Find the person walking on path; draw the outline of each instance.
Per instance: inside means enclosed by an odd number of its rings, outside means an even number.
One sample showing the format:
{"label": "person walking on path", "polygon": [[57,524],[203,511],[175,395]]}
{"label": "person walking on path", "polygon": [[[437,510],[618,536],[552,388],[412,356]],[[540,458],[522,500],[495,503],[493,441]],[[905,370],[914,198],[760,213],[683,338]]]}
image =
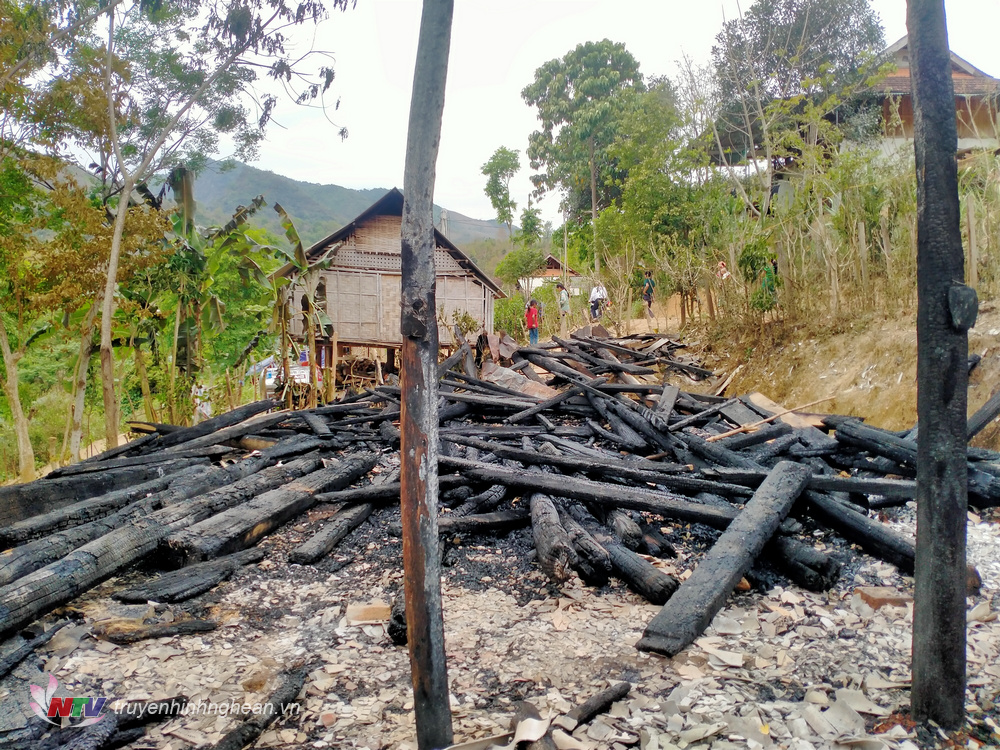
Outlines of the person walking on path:
{"label": "person walking on path", "polygon": [[560,313],[560,333],[561,337],[565,338],[567,333],[568,321],[570,310],[570,303],[568,291],[562,283],[557,283],[556,287],[558,294],[558,305]]}
{"label": "person walking on path", "polygon": [[538,345],[539,339],[538,333],[540,317],[536,299],[530,299],[528,308],[525,313],[526,326],[528,330],[530,346],[534,347]]}
{"label": "person walking on path", "polygon": [[652,310],[653,293],[655,288],[655,282],[652,277],[651,271],[645,270],[641,294],[643,300],[646,304],[646,315],[654,324],[654,328],[656,328],[656,320],[655,315]]}
{"label": "person walking on path", "polygon": [[599,281],[592,289],[589,299],[590,305],[591,317],[592,321],[598,320],[601,316],[608,303],[608,296],[605,287]]}

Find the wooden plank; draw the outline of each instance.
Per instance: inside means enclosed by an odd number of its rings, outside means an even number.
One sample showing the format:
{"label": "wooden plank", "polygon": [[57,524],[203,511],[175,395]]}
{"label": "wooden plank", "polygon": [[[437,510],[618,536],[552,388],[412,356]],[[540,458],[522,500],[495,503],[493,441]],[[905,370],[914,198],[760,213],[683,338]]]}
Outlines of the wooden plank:
{"label": "wooden plank", "polygon": [[699,636],[722,608],[730,594],[781,523],[805,487],[811,472],[810,468],[784,460],[776,466],[739,515],[717,541],[689,577],[649,624],[637,645],[638,649],[673,656],[685,648]]}

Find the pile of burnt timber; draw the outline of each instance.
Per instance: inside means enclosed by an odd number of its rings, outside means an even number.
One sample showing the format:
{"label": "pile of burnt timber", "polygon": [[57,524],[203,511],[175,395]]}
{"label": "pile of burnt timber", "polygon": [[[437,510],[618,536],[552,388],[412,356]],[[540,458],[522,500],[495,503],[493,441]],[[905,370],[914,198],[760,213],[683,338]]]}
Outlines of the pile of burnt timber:
{"label": "pile of burnt timber", "polygon": [[[909,573],[913,570],[914,542],[873,517],[873,511],[914,498],[916,445],[909,433],[890,433],[849,417],[785,414],[760,394],[730,398],[692,393],[665,382],[668,376],[694,383],[713,374],[678,353],[680,345],[668,336],[600,338],[587,331],[531,349],[491,336],[475,350],[465,344],[440,365],[440,530],[449,540],[531,526],[539,567],[557,584],[573,575],[600,587],[613,576],[663,609],[650,624],[638,647],[672,655],[696,638],[758,558],[802,587],[820,591],[833,585],[843,560],[815,548],[808,530],[823,527]],[[312,537],[289,555],[290,563],[309,564],[326,556],[379,506],[398,504],[399,387],[381,386],[311,410],[274,412],[274,401],[257,402],[190,428],[156,425],[148,435],[35,482],[0,490],[4,526],[0,530],[0,633],[7,637],[138,561],[175,571],[116,595],[124,601],[180,602],[210,589],[242,565],[261,560],[260,539],[320,502],[335,511],[317,522]],[[651,562],[675,554],[679,536],[663,535],[664,522],[701,525],[706,534],[722,533],[690,579],[681,583]],[[970,499],[981,505],[1000,504],[1000,454],[969,448]]]}

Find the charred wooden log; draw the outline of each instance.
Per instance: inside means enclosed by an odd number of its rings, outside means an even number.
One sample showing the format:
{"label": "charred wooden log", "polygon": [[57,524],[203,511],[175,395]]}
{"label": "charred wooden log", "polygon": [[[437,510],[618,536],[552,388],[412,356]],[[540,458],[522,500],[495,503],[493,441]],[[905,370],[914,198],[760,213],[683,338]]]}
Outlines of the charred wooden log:
{"label": "charred wooden log", "polygon": [[[191,497],[187,505],[181,502],[150,514],[129,518],[128,522],[90,541],[62,557],[0,588],[0,635],[22,627],[36,617],[62,604],[153,551],[172,528],[181,528],[197,519],[200,513],[211,514],[219,504],[228,502],[227,498],[240,497],[247,485],[257,486],[258,477],[248,477],[229,488],[201,497]],[[262,456],[222,470],[224,476],[236,475],[275,458],[276,453],[269,458]],[[304,465],[294,461],[275,470],[296,471]],[[189,488],[179,495],[182,499],[196,494],[196,489]],[[178,491],[173,487],[168,493],[172,494]]]}
{"label": "charred wooden log", "polygon": [[305,683],[306,670],[297,670],[283,675],[281,682],[264,704],[261,713],[255,713],[248,719],[226,734],[211,750],[241,750],[252,743],[276,720],[296,701]]}
{"label": "charred wooden log", "polygon": [[68,620],[52,626],[47,630],[28,640],[22,645],[0,658],[0,680],[11,672],[23,661],[41,646],[47,643],[64,627],[69,624]]}
{"label": "charred wooden log", "polygon": [[[25,519],[0,530],[0,547],[5,548],[25,543],[62,529],[80,526],[94,520],[108,516],[120,509],[146,497],[160,492],[181,479],[189,480],[205,473],[206,468],[200,467],[180,475],[169,475],[153,479],[128,488],[115,491],[77,502],[59,509]],[[0,557],[0,567],[7,561]],[[0,586],[4,581],[0,572]]]}
{"label": "charred wooden log", "polygon": [[173,453],[165,453],[157,452],[141,455],[115,459],[97,463],[81,462],[52,470],[46,475],[46,479],[51,479],[78,475],[101,471],[126,468],[159,463],[164,461],[189,458],[214,460],[234,451],[222,446],[208,446],[192,450],[184,450]]}
{"label": "charred wooden log", "polygon": [[612,568],[609,553],[583,525],[564,508],[558,506],[560,520],[577,555],[576,569],[583,579],[591,585],[604,586],[608,580],[608,574]]}
{"label": "charred wooden log", "polygon": [[912,575],[914,570],[915,550],[915,543],[876,520],[870,518],[863,513],[838,502],[826,495],[813,491],[806,491],[805,497],[809,514],[822,524],[832,529],[849,541],[858,545],[868,553],[895,565],[906,575]]}
{"label": "charred wooden log", "polygon": [[610,508],[604,509],[599,506],[591,509],[596,517],[612,530],[616,539],[624,546],[633,551],[637,551],[642,543],[643,533],[637,522],[626,512],[617,508]]}
{"label": "charred wooden log", "polygon": [[506,531],[528,525],[531,519],[529,511],[522,509],[515,509],[495,512],[461,516],[450,514],[439,517],[438,522],[438,533],[452,535],[468,533],[473,534]]}
{"label": "charred wooden log", "polygon": [[642,510],[683,521],[703,523],[714,528],[725,528],[738,513],[735,509],[730,511],[704,506],[667,493],[556,475],[526,473],[451,457],[442,456],[439,460],[442,465],[461,471],[465,476],[485,481],[532,489],[556,496],[596,502],[606,506]]}
{"label": "charred wooden log", "polygon": [[211,561],[194,565],[164,574],[145,584],[116,592],[111,595],[118,601],[140,603],[149,601],[160,602],[178,602],[187,600],[207,591],[227,579],[241,566],[261,561],[264,557],[263,551],[256,549],[249,549]]}
{"label": "charred wooden log", "polygon": [[245,405],[211,418],[197,425],[179,430],[161,437],[157,442],[157,447],[161,449],[185,443],[190,443],[196,439],[211,435],[223,429],[243,422],[258,414],[269,410],[278,406],[278,402],[270,398],[260,401]]}
{"label": "charred wooden log", "polygon": [[209,632],[218,628],[218,623],[207,620],[184,617],[170,622],[145,623],[135,620],[113,620],[95,624],[92,630],[93,634],[100,639],[121,645],[129,644],[153,638],[166,637],[196,633]]}
{"label": "charred wooden log", "polygon": [[145,465],[90,473],[53,479],[43,478],[28,483],[0,487],[0,526],[7,526],[28,518],[64,508],[74,503],[162,477],[166,474],[176,474],[198,465],[208,465],[207,458],[187,458],[162,462],[155,465]]}
{"label": "charred wooden log", "polygon": [[640,650],[653,651],[670,656],[676,655],[700,635],[724,604],[729,595],[773,534],[807,484],[810,469],[788,461],[778,464],[747,504],[742,512],[716,542],[678,592],[650,622],[637,646]]}
{"label": "charred wooden log", "polygon": [[482,492],[470,497],[452,512],[451,517],[458,517],[482,514],[491,511],[500,505],[507,493],[507,487],[503,484],[494,484]]}
{"label": "charred wooden log", "polygon": [[571,710],[563,717],[556,718],[555,723],[569,732],[574,731],[577,727],[588,723],[597,716],[607,711],[613,704],[626,698],[631,690],[632,685],[628,682],[620,682],[609,687],[592,697],[582,704]]}
{"label": "charred wooden log", "polygon": [[774,536],[764,549],[764,555],[778,571],[797,584],[808,590],[820,592],[828,590],[835,585],[840,573],[841,564],[831,556],[820,552],[810,545],[791,537],[778,534]]}
{"label": "charred wooden log", "polygon": [[678,555],[676,550],[673,546],[663,535],[657,526],[647,523],[642,525],[642,541],[649,555],[656,557],[665,557],[676,558]]}
{"label": "charred wooden log", "polygon": [[367,519],[374,510],[374,505],[370,503],[363,503],[345,508],[337,513],[324,528],[291,552],[288,557],[289,562],[295,564],[310,564],[329,554],[347,535]]}
{"label": "charred wooden log", "polygon": [[183,565],[210,559],[246,548],[255,544],[264,536],[315,504],[315,495],[325,490],[339,489],[351,484],[372,469],[376,462],[376,456],[369,454],[342,458],[335,467],[314,472],[284,486],[265,493],[242,505],[228,509],[192,526],[170,535],[167,539],[165,562]]}
{"label": "charred wooden log", "polygon": [[609,553],[613,575],[621,580],[633,591],[655,605],[665,604],[674,594],[679,586],[676,578],[660,570],[646,560],[622,545],[606,539],[598,540]]}
{"label": "charred wooden log", "polygon": [[577,554],[566,531],[560,522],[556,507],[550,497],[540,493],[533,493],[529,499],[533,536],[540,566],[545,574],[554,582],[559,583],[566,581],[571,577],[571,568],[578,564]]}

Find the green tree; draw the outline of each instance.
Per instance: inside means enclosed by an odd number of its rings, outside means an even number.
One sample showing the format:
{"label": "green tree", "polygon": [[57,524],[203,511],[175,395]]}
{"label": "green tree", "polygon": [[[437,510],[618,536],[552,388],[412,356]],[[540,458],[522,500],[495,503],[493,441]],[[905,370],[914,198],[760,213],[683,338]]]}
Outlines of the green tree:
{"label": "green tree", "polygon": [[860,105],[849,101],[865,87],[878,68],[878,54],[885,44],[878,17],[867,0],[758,0],[740,17],[724,23],[712,51],[718,86],[717,114],[713,122],[716,158],[726,166],[748,161],[755,169],[761,186],[758,200],[734,179],[734,184],[751,211],[767,214],[771,193],[772,167],[798,155],[796,149],[785,143],[787,131],[806,131],[797,140],[818,142],[817,124],[833,111],[844,108],[845,117]]}
{"label": "green tree", "polygon": [[482,173],[488,177],[484,191],[489,198],[493,207],[496,212],[498,221],[507,225],[508,229],[508,236],[513,237],[513,218],[517,205],[512,199],[510,193],[510,181],[520,168],[519,151],[500,146],[482,167]]}
{"label": "green tree", "polygon": [[[123,229],[134,191],[152,175],[182,163],[196,165],[217,149],[220,133],[232,139],[241,158],[252,158],[278,99],[272,95],[257,95],[258,116],[252,116],[248,106],[261,71],[291,88],[302,87],[296,98],[300,102],[321,101],[333,81],[333,68],[322,65],[314,79],[303,79],[300,67],[303,57],[286,53],[287,28],[324,19],[327,10],[318,2],[290,5],[283,0],[266,0],[253,6],[234,0],[217,4],[158,4],[141,2],[119,8],[109,14],[103,61],[103,88],[107,109],[106,129],[92,145],[101,156],[101,174],[109,186],[108,197],[116,196],[115,221],[102,306],[101,325],[101,369],[108,445],[117,444],[118,410],[115,388],[111,330]],[[331,0],[334,8],[346,9],[348,0]]]}
{"label": "green tree", "polygon": [[545,256],[537,247],[529,246],[524,246],[511,251],[501,260],[496,269],[496,276],[511,288],[517,285],[526,292],[528,285],[528,279],[545,264]]}
{"label": "green tree", "polygon": [[[644,87],[638,63],[622,44],[606,40],[582,43],[562,58],[550,60],[537,69],[533,83],[523,89],[522,96],[526,103],[537,108],[542,128],[530,135],[527,153],[532,169],[543,171],[531,178],[539,194],[559,188],[569,195],[587,183],[590,189],[589,202],[596,243],[596,220],[599,209],[609,204],[609,192],[613,184],[599,178],[612,169],[606,150],[615,141],[618,119],[630,92],[642,91]],[[595,252],[595,269],[600,271],[600,254]]]}
{"label": "green tree", "polygon": [[529,198],[528,204],[522,211],[520,218],[521,225],[514,238],[515,243],[526,249],[537,247],[542,238],[545,230],[545,225],[541,218],[540,209],[532,206]]}

